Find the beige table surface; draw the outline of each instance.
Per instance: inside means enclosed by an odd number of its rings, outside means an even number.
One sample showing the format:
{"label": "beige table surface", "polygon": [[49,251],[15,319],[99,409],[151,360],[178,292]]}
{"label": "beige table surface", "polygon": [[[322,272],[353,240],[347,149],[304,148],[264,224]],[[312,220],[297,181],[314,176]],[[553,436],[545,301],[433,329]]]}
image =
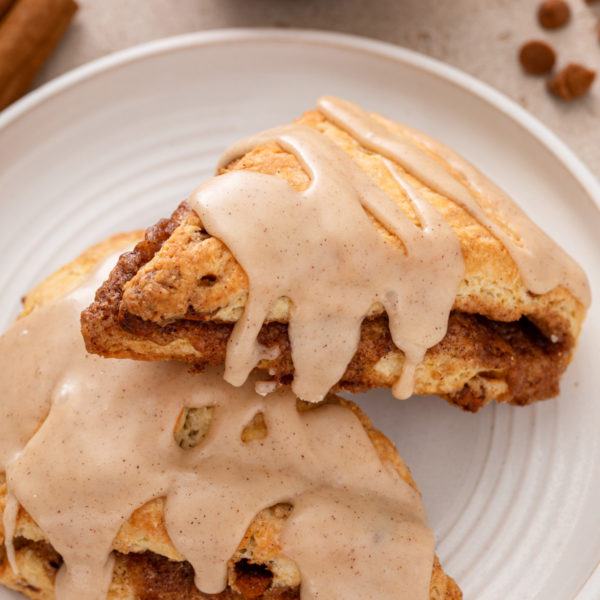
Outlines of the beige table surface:
{"label": "beige table surface", "polygon": [[600,15],[600,2],[588,5],[582,0],[568,0],[574,12],[569,26],[556,32],[543,31],[536,23],[536,0],[342,0],[78,0],[80,9],[70,29],[38,78],[38,85],[70,69],[111,52],[154,39],[189,32],[216,28],[273,26],[334,30],[383,40],[421,52],[460,68],[499,89],[533,113],[563,139],[600,179],[600,73],[590,95],[571,103],[557,101],[547,94],[543,79],[524,75],[515,59],[520,45],[530,38],[546,39],[557,49],[559,66],[576,60],[600,72],[600,40],[596,29]]}

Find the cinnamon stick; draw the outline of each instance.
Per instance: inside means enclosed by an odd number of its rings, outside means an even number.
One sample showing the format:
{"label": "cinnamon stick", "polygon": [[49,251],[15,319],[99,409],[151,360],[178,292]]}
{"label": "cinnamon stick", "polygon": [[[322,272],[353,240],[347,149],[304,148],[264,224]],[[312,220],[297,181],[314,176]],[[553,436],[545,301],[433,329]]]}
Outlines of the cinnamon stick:
{"label": "cinnamon stick", "polygon": [[0,19],[7,13],[10,8],[15,2],[17,0],[0,0]]}
{"label": "cinnamon stick", "polygon": [[16,0],[0,24],[0,110],[26,93],[38,72],[62,36],[77,9],[77,4],[72,0]]}

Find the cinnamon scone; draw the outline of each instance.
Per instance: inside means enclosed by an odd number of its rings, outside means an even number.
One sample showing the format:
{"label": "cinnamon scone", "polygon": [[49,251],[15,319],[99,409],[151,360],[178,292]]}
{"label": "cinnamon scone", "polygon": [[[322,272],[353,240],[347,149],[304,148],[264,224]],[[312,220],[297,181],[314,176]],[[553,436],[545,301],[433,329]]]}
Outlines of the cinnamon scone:
{"label": "cinnamon scone", "polygon": [[[86,353],[79,329],[79,314],[116,259],[109,254],[140,237],[133,234],[114,237],[92,248],[28,294],[22,318],[0,339],[0,360],[4,366],[0,390],[0,506],[3,526],[0,530],[0,582],[35,600],[90,600],[249,599],[282,600],[321,598],[459,600],[463,594],[437,561],[418,488],[392,443],[376,430],[355,405],[330,395],[320,404],[301,403],[287,390],[263,397],[255,393],[252,381],[236,389],[214,371],[192,376],[182,364],[103,359]],[[92,275],[88,274],[106,255],[110,255]]]}
{"label": "cinnamon scone", "polygon": [[590,296],[587,278],[579,266],[531,221],[505,193],[460,156],[428,136],[339,99],[325,98],[295,123],[240,141],[223,154],[216,177],[201,186],[172,215],[147,230],[145,240],[123,256],[82,316],[82,329],[88,351],[106,356],[151,360],[177,359],[199,368],[225,364],[225,378],[237,386],[257,367],[272,387],[290,383],[298,397],[317,402],[332,390],[364,391],[379,386],[391,387],[401,399],[413,393],[437,394],[472,412],[493,399],[523,405],[558,394],[559,378],[571,360]]}

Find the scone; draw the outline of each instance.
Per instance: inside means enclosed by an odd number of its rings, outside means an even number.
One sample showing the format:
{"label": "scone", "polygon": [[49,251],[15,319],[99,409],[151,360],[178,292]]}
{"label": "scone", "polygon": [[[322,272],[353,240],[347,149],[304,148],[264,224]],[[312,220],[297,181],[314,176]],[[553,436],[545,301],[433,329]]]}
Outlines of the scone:
{"label": "scone", "polygon": [[319,401],[331,390],[363,391],[380,386],[391,387],[400,399],[415,393],[439,395],[472,412],[493,399],[523,405],[558,394],[558,380],[571,359],[590,296],[587,278],[579,266],[535,225],[499,188],[453,151],[425,135],[342,100],[326,98],[295,123],[240,141],[224,153],[216,177],[204,184],[168,218],[147,229],[145,240],[121,259],[82,316],[82,328],[88,351],[106,356],[151,360],[178,359],[198,367],[225,364],[225,379],[239,386],[256,367],[273,386],[291,383],[296,394],[306,401]]}
{"label": "scone", "polygon": [[104,359],[86,354],[79,330],[79,314],[116,258],[111,253],[140,238],[134,234],[117,236],[93,247],[28,294],[22,318],[0,339],[0,357],[4,371],[0,387],[0,509],[4,526],[0,532],[0,583],[38,600],[187,600],[215,598],[219,600],[343,598],[457,600],[463,596],[453,580],[444,573],[435,555],[419,492],[395,448],[354,405],[331,395],[320,405],[297,402],[289,391],[279,391],[265,398],[255,393],[252,381],[235,389],[213,371],[191,376],[183,364]]}

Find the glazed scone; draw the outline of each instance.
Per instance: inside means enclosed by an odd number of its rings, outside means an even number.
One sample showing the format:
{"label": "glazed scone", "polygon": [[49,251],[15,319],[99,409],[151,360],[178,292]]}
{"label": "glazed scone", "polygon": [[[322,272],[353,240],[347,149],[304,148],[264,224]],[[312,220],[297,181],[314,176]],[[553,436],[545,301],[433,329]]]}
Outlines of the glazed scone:
{"label": "glazed scone", "polygon": [[[415,361],[414,393],[439,395],[472,412],[493,399],[520,405],[557,395],[559,378],[572,358],[589,299],[586,276],[563,251],[538,230],[496,186],[454,152],[421,133],[353,107],[339,117],[335,102],[324,98],[318,110],[307,112],[296,124],[279,132],[262,134],[225,155],[220,175],[197,191],[192,198],[201,208],[206,194],[210,195],[205,215],[212,219],[216,212],[210,184],[216,187],[222,178],[259,173],[289,184],[299,199],[307,197],[314,186],[314,164],[308,167],[299,147],[314,138],[334,157],[319,176],[347,160],[348,180],[361,178],[361,186],[372,186],[394,204],[383,208],[362,205],[373,227],[390,247],[409,247],[385,220],[397,208],[418,234],[425,229],[423,207],[435,213],[431,219],[440,230],[449,225],[453,234],[437,257],[439,284],[429,272],[434,259],[422,267],[433,294],[422,283],[413,296],[447,297],[447,331],[422,347],[427,350],[421,361]],[[246,317],[245,310],[252,292],[242,258],[210,230],[189,202],[183,202],[172,215],[147,230],[145,240],[120,259],[107,282],[98,290],[95,301],[82,315],[82,329],[88,350],[108,357],[128,357],[145,360],[183,359],[198,368],[226,363],[227,345],[236,324]],[[406,355],[395,342],[382,292],[365,312],[355,352],[349,356],[345,369],[332,383],[332,390],[364,391],[378,386],[394,387],[406,369]],[[273,298],[256,339],[266,349],[257,365],[271,381],[289,384],[297,375],[288,325],[294,301],[285,296]],[[272,242],[257,225],[251,229],[224,232],[231,247],[250,237]],[[372,132],[362,133],[353,121],[356,115],[379,135],[380,145],[374,146]],[[317,285],[315,302],[324,301],[337,291]],[[429,321],[431,312],[415,310],[409,315],[413,321]],[[337,234],[342,222],[334,224],[324,236]],[[404,144],[395,154],[384,145]],[[252,221],[256,202],[245,216]],[[275,218],[268,226],[284,228]],[[538,264],[546,270],[541,276],[535,271]],[[291,226],[285,232],[297,235]],[[452,254],[453,262],[443,263]]]}
{"label": "glazed scone", "polygon": [[[107,597],[111,600],[229,599],[244,600],[256,599],[285,600],[299,599],[302,580],[298,566],[282,553],[281,538],[283,529],[293,510],[289,504],[279,503],[260,511],[251,522],[228,564],[226,590],[214,594],[202,593],[194,586],[194,572],[191,566],[175,548],[168,533],[165,518],[165,498],[159,497],[138,508],[121,526],[112,544],[114,563],[112,579]],[[53,600],[55,596],[55,577],[64,560],[52,546],[45,531],[19,506],[13,536],[17,574],[12,570],[4,545],[0,551],[0,583],[36,600]],[[83,281],[99,261],[116,250],[139,239],[139,232],[113,237],[83,253],[80,257],[51,276],[27,296],[21,318],[34,315],[49,303],[64,296]],[[356,415],[383,465],[388,465],[412,489],[417,489],[408,469],[389,440],[373,428],[368,418],[353,404],[330,395],[322,405],[298,404],[297,411],[317,412],[331,405],[341,405]],[[212,408],[193,407],[183,411],[174,425],[173,443],[188,452],[201,445],[211,426],[214,416]],[[458,600],[463,596],[454,581],[443,572],[438,560],[434,558],[431,571],[429,600]],[[243,444],[261,443],[271,434],[263,418],[253,418],[242,431]],[[10,482],[0,473],[0,514],[4,514],[10,490]],[[4,542],[5,531],[0,529],[0,542]],[[188,379],[196,381],[197,377],[189,375]],[[153,368],[161,365],[147,365]],[[115,437],[118,431],[115,423]]]}

